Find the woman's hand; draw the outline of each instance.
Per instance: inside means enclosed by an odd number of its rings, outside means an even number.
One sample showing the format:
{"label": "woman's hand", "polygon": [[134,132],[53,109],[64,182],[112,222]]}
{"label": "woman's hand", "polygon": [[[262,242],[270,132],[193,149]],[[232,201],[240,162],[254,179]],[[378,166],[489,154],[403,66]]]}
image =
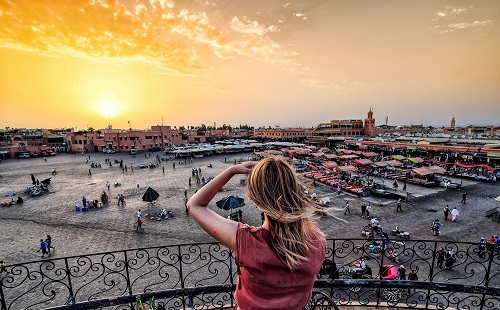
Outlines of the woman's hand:
{"label": "woman's hand", "polygon": [[244,162],[242,163],[231,167],[231,172],[235,174],[250,174],[253,168],[256,164],[258,162]]}

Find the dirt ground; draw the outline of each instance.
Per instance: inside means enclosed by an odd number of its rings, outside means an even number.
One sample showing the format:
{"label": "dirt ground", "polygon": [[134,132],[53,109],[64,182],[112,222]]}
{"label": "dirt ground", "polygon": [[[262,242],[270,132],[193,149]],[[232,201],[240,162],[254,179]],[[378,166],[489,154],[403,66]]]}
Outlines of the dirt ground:
{"label": "dirt ground", "polygon": [[[212,177],[239,160],[248,160],[252,154],[219,155],[194,159],[192,163],[181,164],[179,160],[161,162],[160,167],[140,169],[138,165],[156,161],[157,152],[146,158],[144,152],[134,156],[123,154],[91,154],[87,164],[88,155],[74,154],[61,154],[47,159],[39,158],[3,160],[0,164],[0,201],[10,201],[10,197],[3,196],[12,189],[25,200],[23,204],[0,208],[0,258],[9,264],[38,260],[41,255],[36,253],[40,240],[50,234],[56,249],[53,255],[59,257],[95,253],[134,248],[213,241],[184,210],[184,191],[190,197],[199,187],[193,178],[191,188],[188,183],[193,168],[200,168],[205,178]],[[409,203],[403,203],[403,212],[396,212],[396,201],[371,197],[360,198],[345,192],[337,195],[336,189],[320,184],[313,185],[308,179],[301,178],[305,185],[320,198],[327,197],[331,199],[327,215],[318,217],[318,222],[329,238],[361,238],[361,229],[369,220],[361,218],[360,206],[364,203],[372,203],[372,214],[378,218],[382,227],[388,231],[397,225],[402,229],[409,231],[412,239],[432,239],[475,242],[482,236],[500,234],[500,225],[485,216],[485,212],[500,205],[494,198],[500,195],[500,186],[464,180],[462,191],[446,191],[442,188],[424,188],[409,184],[407,188],[410,195]],[[228,195],[236,195],[245,198],[246,204],[242,209],[244,222],[257,226],[262,222],[260,213],[246,196],[245,187],[240,182],[243,176],[236,176],[217,195],[210,207],[225,217],[231,212],[218,209],[214,202]],[[75,205],[81,206],[82,195],[89,199],[99,199],[101,191],[106,190],[106,181],[111,183],[120,182],[121,186],[113,187],[109,190],[110,202],[105,207],[84,212],[75,212]],[[444,222],[442,209],[446,204],[461,211],[457,222],[445,221],[440,237],[431,236],[430,225],[437,218]],[[38,197],[30,197],[23,192],[31,183],[31,173],[40,181],[51,177],[50,191]],[[148,187],[153,187],[161,196],[154,205],[150,206],[140,198]],[[145,233],[135,233],[134,224],[138,208],[143,211]],[[173,211],[175,218],[159,221],[149,219],[163,208]],[[124,194],[126,203],[123,207],[117,205],[117,194]],[[346,199],[351,203],[351,214],[344,215],[344,207]],[[126,173],[113,162],[120,159],[127,168]],[[463,191],[468,191],[467,204],[460,203]],[[90,168],[91,161],[102,164],[102,168]],[[51,176],[52,168],[57,169],[57,175]],[[108,157],[113,166],[104,163]]]}

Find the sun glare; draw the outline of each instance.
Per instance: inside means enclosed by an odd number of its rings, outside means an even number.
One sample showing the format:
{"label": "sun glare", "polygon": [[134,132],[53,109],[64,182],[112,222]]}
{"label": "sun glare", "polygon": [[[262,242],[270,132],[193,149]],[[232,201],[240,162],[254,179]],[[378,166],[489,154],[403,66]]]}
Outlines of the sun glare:
{"label": "sun glare", "polygon": [[118,114],[121,107],[121,103],[117,97],[111,92],[107,91],[105,91],[100,94],[96,102],[97,109],[106,117],[110,117],[114,116]]}

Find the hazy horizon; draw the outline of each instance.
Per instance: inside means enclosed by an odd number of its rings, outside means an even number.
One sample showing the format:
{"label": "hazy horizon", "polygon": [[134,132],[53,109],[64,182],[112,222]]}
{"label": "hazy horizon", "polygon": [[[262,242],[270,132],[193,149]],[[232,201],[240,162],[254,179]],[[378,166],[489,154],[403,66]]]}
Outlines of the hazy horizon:
{"label": "hazy horizon", "polygon": [[51,128],[55,127],[104,128],[110,123],[116,128],[148,128],[152,125],[188,126],[229,124],[234,127],[247,124],[251,126],[311,127],[336,119],[365,119],[369,109],[373,107],[376,124],[400,125],[449,126],[451,118],[455,117],[457,126],[478,125],[500,125],[500,1],[395,1],[387,0],[362,2],[329,0],[272,1],[168,0],[82,0],[78,1],[36,0],[14,1],[0,1],[0,83],[0,127]]}

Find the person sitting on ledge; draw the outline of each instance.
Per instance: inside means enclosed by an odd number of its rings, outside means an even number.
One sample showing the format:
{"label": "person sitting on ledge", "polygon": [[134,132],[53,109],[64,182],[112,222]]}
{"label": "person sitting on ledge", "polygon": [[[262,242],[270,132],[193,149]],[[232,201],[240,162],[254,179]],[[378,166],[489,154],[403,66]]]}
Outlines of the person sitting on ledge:
{"label": "person sitting on ledge", "polygon": [[[229,167],[191,197],[187,204],[190,213],[199,225],[210,235],[235,253],[237,267],[238,279],[234,296],[236,303],[235,309],[251,309],[300,310],[304,308],[312,296],[312,288],[324,260],[326,249],[326,242],[324,234],[312,219],[314,213],[313,202],[305,196],[294,171],[286,161],[276,158],[267,158],[258,163],[248,162]],[[226,219],[208,208],[209,203],[228,181],[233,177],[241,174],[248,174],[247,186],[248,196],[256,206],[264,215],[264,222],[259,228]]]}

